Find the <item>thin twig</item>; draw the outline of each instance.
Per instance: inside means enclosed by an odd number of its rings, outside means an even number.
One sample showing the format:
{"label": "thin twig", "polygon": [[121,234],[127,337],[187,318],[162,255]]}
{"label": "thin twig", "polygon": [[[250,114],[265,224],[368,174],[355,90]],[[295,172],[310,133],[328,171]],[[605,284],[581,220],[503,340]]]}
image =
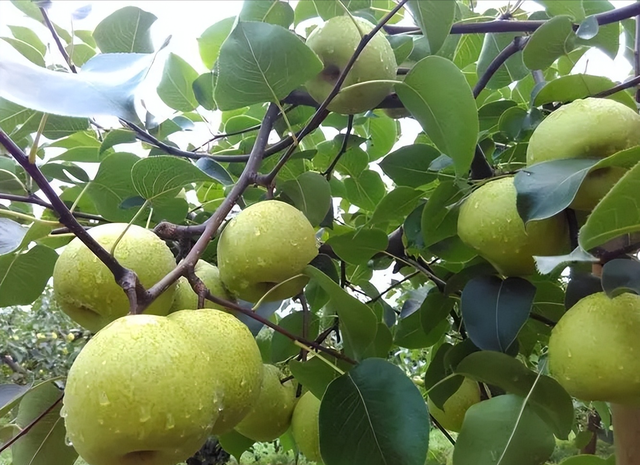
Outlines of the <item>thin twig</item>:
{"label": "thin twig", "polygon": [[441,432],[452,445],[455,446],[456,442],[446,429],[430,414],[431,421],[435,424],[435,425]]}
{"label": "thin twig", "polygon": [[530,313],[530,318],[537,321],[541,322],[548,326],[553,328],[553,327],[558,323],[542,315],[535,313],[531,312],[533,313]]}
{"label": "thin twig", "polygon": [[[302,338],[307,339],[309,338],[309,333],[311,318],[311,313],[305,296],[303,292],[301,292],[298,299],[302,307],[302,315],[303,319],[302,324]],[[306,361],[307,357],[307,352],[305,349],[301,349],[299,357],[301,361]]]}
{"label": "thin twig", "polygon": [[[53,206],[47,202],[34,195],[26,196],[21,196],[17,195],[0,193],[0,200],[7,200],[32,204],[41,206],[48,209],[55,210]],[[81,212],[72,212],[73,216],[79,218],[98,221],[105,222],[106,220],[100,216],[96,215],[89,214]]]}
{"label": "thin twig", "polygon": [[349,115],[348,118],[347,126],[345,135],[339,151],[337,155],[323,174],[326,177],[327,181],[330,181],[333,170],[343,155],[347,151],[349,138],[352,130],[353,126],[354,115]]}
{"label": "thin twig", "polygon": [[40,7],[40,11],[43,17],[44,23],[51,33],[59,51],[72,73],[77,73],[77,70],[70,57],[65,49],[57,32],[56,31],[54,26],[50,20],[46,11],[45,7]]}
{"label": "thin twig", "polygon": [[636,86],[640,84],[640,76],[635,77],[611,88],[592,95],[592,97],[597,98],[603,98],[612,95],[616,93]]}
{"label": "thin twig", "polygon": [[474,98],[477,98],[493,76],[504,63],[513,55],[523,49],[528,41],[528,38],[519,37],[515,37],[512,42],[503,49],[492,61],[487,68],[487,69],[479,78],[473,89]]}
{"label": "thin twig", "polygon": [[381,292],[375,297],[369,300],[367,303],[368,305],[377,301],[390,291],[400,286],[405,282],[419,274],[420,274],[420,271],[414,271],[400,280],[390,285],[388,288]]}

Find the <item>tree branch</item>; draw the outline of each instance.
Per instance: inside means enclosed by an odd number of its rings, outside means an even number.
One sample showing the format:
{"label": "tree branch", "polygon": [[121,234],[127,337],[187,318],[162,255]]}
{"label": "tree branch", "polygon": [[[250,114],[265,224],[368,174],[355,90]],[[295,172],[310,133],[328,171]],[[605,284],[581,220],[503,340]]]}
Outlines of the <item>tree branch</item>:
{"label": "tree branch", "polygon": [[338,153],[334,159],[326,170],[322,175],[326,177],[327,181],[330,181],[332,172],[342,156],[347,150],[348,145],[349,137],[351,133],[353,126],[354,115],[349,115],[347,125],[346,132],[340,149]]}
{"label": "tree branch", "polygon": [[[7,200],[32,204],[41,206],[48,209],[55,210],[53,206],[45,201],[34,195],[26,196],[21,196],[17,195],[0,193],[0,200]],[[73,217],[79,218],[105,222],[106,220],[100,216],[96,215],[89,214],[81,212],[72,212]]]}
{"label": "tree branch", "polygon": [[489,65],[486,71],[482,74],[474,87],[473,92],[474,98],[477,98],[493,76],[504,63],[513,55],[524,48],[529,38],[515,37],[512,42],[499,53]]}
{"label": "tree branch", "polygon": [[639,85],[640,83],[640,75],[639,75],[631,79],[613,87],[609,89],[600,92],[596,94],[592,95],[592,97],[597,98],[603,98],[612,95],[616,93]]}
{"label": "tree branch", "polygon": [[77,70],[70,57],[66,51],[56,30],[49,18],[45,7],[39,7],[40,11],[43,17],[44,23],[51,33],[53,38],[60,53],[63,58],[69,67],[72,73],[77,73]]}

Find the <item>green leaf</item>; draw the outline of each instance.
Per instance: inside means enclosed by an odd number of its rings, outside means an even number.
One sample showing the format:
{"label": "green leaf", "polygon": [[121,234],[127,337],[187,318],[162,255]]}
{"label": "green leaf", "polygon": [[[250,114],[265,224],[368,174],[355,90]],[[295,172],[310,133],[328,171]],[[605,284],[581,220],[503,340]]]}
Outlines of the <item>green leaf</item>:
{"label": "green leaf", "polygon": [[35,48],[31,45],[25,42],[13,38],[5,37],[0,37],[3,40],[11,45],[26,58],[31,62],[36,65],[41,67],[45,67],[45,61],[43,55]]}
{"label": "green leaf", "polygon": [[453,309],[454,301],[453,299],[443,294],[434,288],[428,293],[419,310],[422,326],[425,333],[428,335],[438,331],[437,330],[442,321],[447,319]]}
{"label": "green leaf", "polygon": [[195,96],[193,88],[193,83],[198,77],[197,71],[193,68],[183,59],[177,55],[170,53],[165,63],[162,78],[157,88],[158,95],[165,104],[171,108],[181,111],[190,111],[197,107],[198,103]]}
{"label": "green leaf", "polygon": [[142,159],[135,163],[131,170],[133,185],[139,195],[148,200],[155,201],[168,198],[174,198],[184,186],[194,182],[205,182],[213,179],[187,160],[171,156],[155,156]]}
{"label": "green leaf", "polygon": [[90,59],[96,55],[96,50],[90,46],[86,44],[81,43],[77,43],[72,45],[68,45],[66,49],[74,65],[82,67]]}
{"label": "green leaf", "polygon": [[[492,90],[500,89],[522,79],[528,75],[529,71],[523,61],[522,53],[518,52],[511,56],[497,71],[491,78],[487,84],[486,88]],[[514,38],[520,36],[520,33],[488,33],[485,36],[477,66],[477,76],[479,77],[486,73],[489,66],[502,50],[512,42]]]}
{"label": "green leaf", "polygon": [[255,442],[232,429],[231,431],[218,436],[218,440],[220,445],[239,462],[241,457],[244,452],[250,449]]}
{"label": "green leaf", "polygon": [[210,158],[202,158],[197,161],[195,165],[206,174],[220,183],[225,186],[229,186],[235,184],[231,176],[227,171],[221,164]]}
{"label": "green leaf", "polygon": [[536,289],[530,282],[520,278],[508,278],[503,280],[496,276],[480,276],[470,280],[464,287],[461,300],[461,312],[469,337],[478,348],[485,350],[506,351],[516,338],[521,328],[527,320],[531,309]]}
{"label": "green leaf", "polygon": [[528,405],[523,408],[524,399],[515,395],[509,394],[491,398],[474,405],[467,410],[462,428],[457,438],[453,458],[455,465],[496,465],[500,464],[539,465],[547,461],[555,448],[555,442],[552,432]]}
{"label": "green leaf", "polygon": [[398,123],[393,119],[383,114],[378,114],[376,111],[375,116],[377,117],[368,118],[368,127],[369,139],[366,144],[366,148],[370,161],[376,160],[388,154],[396,142],[398,134]]}
{"label": "green leaf", "polygon": [[437,178],[437,171],[429,171],[430,164],[441,155],[434,147],[423,144],[416,144],[404,146],[386,156],[379,164],[384,173],[392,179],[396,185],[412,187],[416,188],[428,184]]}
{"label": "green leaf", "polygon": [[454,181],[442,181],[432,193],[427,202],[422,212],[421,223],[421,230],[424,247],[429,247],[445,239],[456,235],[459,209],[454,206],[462,199],[463,194]]}
{"label": "green leaf", "polygon": [[577,22],[582,21],[585,17],[585,11],[581,0],[539,0],[538,3],[545,7],[547,13],[551,16],[567,15]]}
{"label": "green leaf", "polygon": [[[0,256],[11,252],[17,249],[20,245],[27,231],[21,224],[7,218],[0,217]],[[2,215],[2,209],[0,209],[0,215]]]}
{"label": "green leaf", "polygon": [[211,111],[216,109],[216,105],[213,96],[216,80],[216,75],[211,72],[200,74],[192,85],[194,95],[198,103],[204,108]]}
{"label": "green leaf", "polygon": [[624,292],[632,292],[640,295],[640,263],[634,260],[622,259],[615,259],[607,262],[603,267],[602,272],[602,288],[609,297],[612,298]]}
{"label": "green leaf", "polygon": [[45,54],[47,50],[46,45],[42,41],[38,35],[30,28],[22,26],[8,25],[8,27],[11,31],[14,37],[19,40],[28,44],[37,50],[41,55]]}
{"label": "green leaf", "polygon": [[[218,78],[214,96],[220,110],[230,110],[257,103],[278,101],[321,71],[322,65],[317,56],[294,34],[283,27],[267,23],[251,22],[239,22],[221,47],[217,64]],[[288,50],[285,55],[281,50]],[[291,63],[296,63],[292,68]]]}
{"label": "green leaf", "polygon": [[331,383],[327,389],[321,403],[319,415],[320,429],[320,448],[324,463],[328,465],[351,465],[356,464],[379,465],[399,464],[410,465],[422,465],[427,454],[429,438],[429,419],[426,405],[418,389],[407,377],[401,369],[381,359],[370,358],[364,361],[347,373]]}
{"label": "green leaf", "polygon": [[50,382],[39,385],[24,396],[20,403],[16,422],[19,427],[24,428],[58,401],[55,407],[43,417],[23,436],[12,445],[12,459],[14,465],[49,465],[53,458],[58,465],[70,465],[74,464],[79,455],[74,448],[67,445],[65,441],[66,431],[63,418],[60,416],[62,391]]}
{"label": "green leaf", "polygon": [[[296,380],[311,391],[318,399],[322,399],[328,385],[341,374],[319,357],[313,357],[304,362],[292,359],[289,363],[289,367]],[[352,365],[333,357],[322,356],[344,371],[351,369]]]}
{"label": "green leaf", "polygon": [[[272,337],[271,350],[271,363],[277,363],[283,361],[300,353],[300,348],[290,339],[279,332],[275,332]],[[278,325],[295,335],[302,336],[303,334],[304,313],[301,311],[294,311],[279,321]],[[309,321],[308,332],[305,339],[313,340],[318,336],[319,328],[319,319],[314,315],[309,313],[308,317]]]}
{"label": "green leaf", "polygon": [[51,275],[58,256],[54,250],[45,246],[37,245],[25,253],[4,255],[0,257],[0,308],[15,305],[27,305],[33,303],[42,293]]}
{"label": "green leaf", "polygon": [[4,417],[17,402],[31,389],[31,385],[3,384],[0,387],[0,416]]}
{"label": "green leaf", "polygon": [[396,90],[402,102],[418,121],[429,137],[441,152],[452,158],[458,175],[466,175],[474,155],[479,125],[476,104],[466,79],[460,70],[449,60],[436,56],[430,56],[416,63],[403,82],[396,85]]}
{"label": "green leaf", "polygon": [[402,222],[406,217],[416,206],[423,193],[408,187],[400,186],[389,192],[377,205],[368,224],[370,226],[377,224],[386,223],[392,221]]}
{"label": "green leaf", "polygon": [[[599,25],[597,29],[597,35],[590,39],[586,39],[578,38],[577,44],[584,44],[591,47],[596,46],[613,60],[616,56],[620,46],[621,24],[617,22],[606,25]],[[583,0],[583,6],[587,17],[581,25],[588,23],[592,24],[596,14],[603,13],[615,9],[614,5],[609,0]]]}
{"label": "green leaf", "polygon": [[239,21],[255,21],[276,24],[281,26],[287,28],[291,25],[294,19],[294,10],[289,4],[278,0],[247,0],[243,3],[243,7],[239,15]]}
{"label": "green leaf", "polygon": [[499,387],[509,393],[515,394],[521,397],[528,397],[528,404],[557,436],[562,439],[567,439],[572,427],[574,419],[574,411],[572,398],[555,379],[545,375],[541,375],[529,369],[516,359],[503,353],[488,351],[479,351],[471,354],[464,358],[457,366],[455,371],[460,374],[490,385]]}
{"label": "green leaf", "polygon": [[[445,342],[438,348],[432,356],[424,376],[425,388],[428,392],[429,397],[437,407],[442,409],[443,405],[450,396],[458,390],[464,379],[460,376],[453,376],[445,380],[445,378],[451,375],[451,368],[446,362],[447,354],[451,352],[454,347],[450,344]],[[460,343],[457,347],[464,343]]]}
{"label": "green leaf", "polygon": [[101,21],[95,28],[93,36],[102,53],[151,53],[154,51],[150,28],[158,17],[135,6],[127,6],[116,11]]}
{"label": "green leaf", "polygon": [[424,36],[427,37],[431,54],[436,54],[440,49],[448,36],[455,17],[456,4],[455,0],[408,0],[407,5]]}
{"label": "green leaf", "polygon": [[574,48],[571,39],[575,37],[573,30],[573,24],[571,20],[568,16],[556,16],[545,23],[535,31],[526,45],[522,53],[524,63],[530,70],[544,70],[552,65],[559,56],[567,55]]}
{"label": "green leaf", "polygon": [[295,179],[284,182],[280,187],[283,193],[287,195],[298,209],[302,211],[313,226],[319,225],[326,216],[328,211],[331,206],[331,194],[329,184],[325,177],[316,172],[307,171],[301,174]]}
{"label": "green leaf", "polygon": [[[613,87],[617,84],[604,76],[598,76],[583,74],[574,74],[567,76],[563,76],[548,82],[536,95],[533,104],[539,106],[549,103],[556,102],[568,102],[593,95]],[[636,110],[635,102],[631,96],[625,92],[618,92],[606,98],[618,101]]]}
{"label": "green leaf", "polygon": [[99,155],[101,155],[107,150],[119,144],[126,144],[135,142],[136,140],[135,134],[131,131],[122,129],[115,129],[106,133],[106,134],[100,146]]}
{"label": "green leaf", "polygon": [[637,190],[640,186],[640,162],[622,177],[597,205],[587,220],[586,224],[580,229],[579,238],[579,243],[582,248],[588,251],[618,236],[640,230],[640,210],[637,204]]}
{"label": "green leaf", "polygon": [[[367,8],[371,5],[371,0],[301,0],[296,8],[296,24],[304,20],[312,17],[319,16],[325,21],[333,17],[345,14],[345,8],[352,12],[359,10],[363,10]],[[303,19],[303,15],[308,17]],[[299,9],[303,11],[298,12]]]}
{"label": "green leaf", "polygon": [[212,70],[219,55],[220,49],[223,43],[230,33],[235,22],[236,17],[228,17],[217,22],[205,30],[197,40],[198,42],[200,56],[204,64],[208,69]]}
{"label": "green leaf", "polygon": [[385,232],[379,229],[360,229],[355,231],[351,231],[345,234],[331,236],[326,243],[331,246],[336,254],[342,259],[349,263],[358,264],[365,264],[376,254],[386,249],[388,245],[388,238]]}
{"label": "green leaf", "polygon": [[348,177],[343,181],[346,189],[347,199],[351,203],[359,207],[368,211],[374,211],[377,205],[386,193],[386,189],[381,177],[377,172],[370,170],[365,170],[356,177]]}
{"label": "green leaf", "polygon": [[376,317],[372,310],[366,305],[350,295],[329,277],[315,267],[308,265],[304,270],[304,274],[317,282],[330,296],[330,300],[340,319],[341,331],[344,338],[345,350],[349,356],[359,359],[374,340],[377,330],[377,324]]}
{"label": "green leaf", "polygon": [[410,349],[418,349],[432,346],[437,343],[450,328],[449,322],[443,319],[427,334],[422,323],[422,308],[417,311],[399,320],[396,327],[393,341],[396,345]]}
{"label": "green leaf", "polygon": [[615,465],[615,460],[613,454],[609,459],[605,459],[597,456],[591,455],[578,455],[576,456],[570,457],[560,462],[560,465]]}
{"label": "green leaf", "polygon": [[580,246],[575,248],[572,252],[566,255],[556,256],[534,256],[536,267],[540,274],[549,274],[557,270],[561,267],[564,268],[572,264],[581,263],[595,263],[599,260],[585,251]]}

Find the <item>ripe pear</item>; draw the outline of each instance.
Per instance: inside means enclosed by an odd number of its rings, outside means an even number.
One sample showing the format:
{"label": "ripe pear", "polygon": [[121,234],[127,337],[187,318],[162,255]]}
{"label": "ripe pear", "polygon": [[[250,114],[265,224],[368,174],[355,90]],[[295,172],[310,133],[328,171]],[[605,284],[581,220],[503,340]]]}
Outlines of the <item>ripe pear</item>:
{"label": "ripe pear", "polygon": [[[331,111],[344,114],[353,114],[371,110],[390,94],[393,86],[392,82],[396,77],[397,65],[393,49],[382,32],[378,32],[366,46],[347,75],[340,92],[327,107]],[[324,69],[314,78],[306,83],[306,87],[312,97],[318,102],[323,102],[332,90],[340,75],[355,51],[363,35],[369,33],[375,26],[368,21],[359,17],[337,16],[328,20],[309,35],[306,43],[318,56],[324,65]],[[344,89],[355,84],[362,84],[349,89]]]}
{"label": "ripe pear", "polygon": [[[575,158],[605,158],[619,151],[640,145],[640,117],[637,112],[623,104],[610,99],[594,98],[587,98],[573,101],[553,112],[538,125],[530,139],[527,150],[527,165],[558,159]],[[587,175],[571,205],[573,209],[590,211],[624,174],[626,170],[620,167],[611,167],[597,170]]]}
{"label": "ripe pear", "polygon": [[[231,297],[220,280],[218,267],[199,259],[194,269],[195,273],[209,290],[213,295],[231,301]],[[194,309],[198,308],[198,296],[193,290],[187,278],[181,276],[177,283],[173,304],[170,312],[173,312],[185,309]],[[203,307],[224,310],[227,308],[218,305],[206,299]]]}
{"label": "ripe pear", "polygon": [[473,192],[461,206],[458,219],[458,235],[463,242],[476,250],[478,254],[487,260],[504,276],[526,276],[535,273],[534,255],[543,256],[559,255],[568,252],[568,229],[564,216],[559,214],[547,219],[529,222],[526,228],[518,213],[516,205],[516,191],[512,177],[505,177],[486,183]]}
{"label": "ripe pear", "polygon": [[438,408],[429,397],[428,401],[429,413],[436,419],[441,426],[451,431],[458,432],[461,430],[466,411],[473,405],[481,401],[479,386],[477,382],[468,378],[464,378],[463,382],[455,393],[444,402],[443,409]]}
{"label": "ripe pear", "polygon": [[280,372],[278,368],[272,365],[264,365],[264,376],[259,396],[252,409],[235,428],[237,432],[255,441],[264,442],[273,441],[286,432],[290,425],[293,411],[296,403],[295,386],[290,380],[284,383],[280,383]]}
{"label": "ripe pear", "polygon": [[[235,296],[248,302],[256,302],[274,286],[301,273],[303,269],[318,253],[314,229],[302,212],[287,203],[275,200],[267,200],[252,205],[241,212],[227,224],[219,239],[217,250],[220,277],[226,288]],[[266,297],[265,301],[276,301],[292,297],[300,293],[308,281],[308,277],[300,276],[280,286]]]}
{"label": "ripe pear", "polygon": [[232,315],[223,311],[211,309],[201,309],[199,310],[184,310],[173,313],[168,317],[171,321],[177,323],[190,334],[192,340],[210,358],[214,373],[210,379],[211,383],[216,383],[218,388],[210,402],[217,403],[219,410],[219,415],[212,429],[212,434],[220,434],[230,431],[247,415],[258,399],[263,378],[263,364],[259,348],[247,326]]}
{"label": "ripe pear", "polygon": [[319,413],[321,402],[309,390],[299,399],[294,410],[291,423],[291,433],[300,451],[309,461],[322,462],[319,441]]}
{"label": "ripe pear", "polygon": [[640,296],[628,293],[621,294],[611,299],[603,291],[583,298],[567,311],[552,330],[549,342],[548,357],[550,374],[573,396],[586,401],[602,401],[640,406],[640,341],[637,336],[640,332]]}
{"label": "ripe pear", "polygon": [[219,388],[213,355],[179,324],[166,317],[142,314],[125,316],[111,323],[96,334],[82,350],[69,371],[61,415],[65,420],[68,437],[81,457],[91,465],[174,465],[188,458],[204,444],[218,415],[219,406],[214,400],[214,394]]}
{"label": "ripe pear", "polygon": [[[127,314],[129,310],[128,298],[109,270],[79,239],[75,238],[67,245],[57,261],[53,273],[53,287],[56,300],[64,312],[80,325],[92,332],[96,332],[114,320]],[[142,285],[148,288],[155,284],[175,267],[175,259],[167,245],[151,231],[135,225],[131,225],[116,247],[114,255],[121,265],[134,271],[137,275]],[[99,225],[91,229],[88,233],[108,251],[128,225],[121,223]],[[157,298],[144,312],[148,314],[166,315],[171,307],[175,290],[175,284]]]}

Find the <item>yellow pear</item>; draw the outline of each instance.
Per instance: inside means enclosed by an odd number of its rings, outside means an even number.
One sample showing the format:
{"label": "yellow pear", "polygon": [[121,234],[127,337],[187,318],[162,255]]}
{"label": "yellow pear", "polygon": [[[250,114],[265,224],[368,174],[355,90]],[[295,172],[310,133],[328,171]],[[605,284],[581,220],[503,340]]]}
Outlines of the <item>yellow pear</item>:
{"label": "yellow pear", "polygon": [[291,433],[300,451],[309,461],[322,462],[319,441],[319,413],[321,402],[309,391],[304,394],[298,401],[294,410],[291,423]]}
{"label": "yellow pear", "polygon": [[449,430],[457,432],[461,430],[463,421],[467,410],[473,405],[481,401],[479,386],[477,382],[468,378],[464,378],[463,382],[455,393],[444,402],[443,409],[438,408],[429,397],[428,401],[429,413],[436,419],[441,426]]}
{"label": "yellow pear", "polygon": [[[218,268],[200,259],[194,269],[195,273],[213,295],[228,300],[232,299],[220,280]],[[187,309],[196,309],[198,306],[198,296],[193,290],[187,278],[181,277],[177,282],[174,300],[171,308],[171,312]],[[206,299],[203,307],[224,310],[227,308],[218,305]]]}

